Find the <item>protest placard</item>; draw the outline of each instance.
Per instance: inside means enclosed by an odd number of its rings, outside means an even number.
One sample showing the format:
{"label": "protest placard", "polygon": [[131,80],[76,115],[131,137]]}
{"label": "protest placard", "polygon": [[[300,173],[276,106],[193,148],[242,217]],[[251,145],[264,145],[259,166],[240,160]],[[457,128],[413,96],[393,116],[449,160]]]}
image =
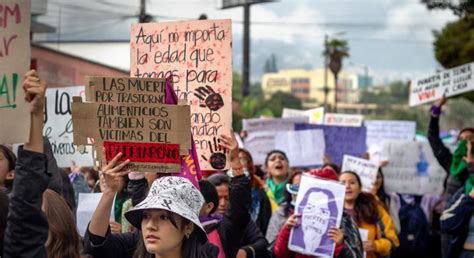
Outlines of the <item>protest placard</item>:
{"label": "protest placard", "polygon": [[358,127],[362,126],[363,119],[363,115],[351,114],[346,114],[330,113],[326,113],[324,116],[324,124],[327,125],[347,126],[351,126]]}
{"label": "protest placard", "polygon": [[45,96],[45,122],[43,130],[44,136],[48,138],[51,144],[54,156],[59,167],[70,167],[73,161],[82,166],[93,166],[92,146],[87,146],[80,148],[73,144],[73,129],[71,113],[71,104],[73,96],[84,96],[85,92],[85,86],[73,86],[75,87],[53,88],[47,88]]}
{"label": "protest placard", "polygon": [[299,189],[295,207],[295,212],[301,215],[298,222],[298,226],[293,228],[291,232],[288,246],[290,250],[300,253],[308,255],[327,257],[333,257],[335,243],[329,238],[328,233],[329,229],[334,228],[339,228],[342,216],[343,207],[345,192],[345,186],[334,181],[318,179],[303,173]]}
{"label": "protest placard", "polygon": [[389,158],[389,164],[383,168],[385,191],[390,192],[421,195],[428,194],[441,194],[443,191],[443,184],[446,173],[437,161],[428,142],[420,142],[407,141],[403,142],[387,142],[383,144],[382,153]]}
{"label": "protest placard", "polygon": [[406,121],[384,120],[366,120],[364,123],[367,130],[367,139],[366,143],[369,148],[372,145],[379,145],[387,141],[407,141],[415,139],[416,129],[416,121]]}
{"label": "protest placard", "polygon": [[243,119],[242,122],[243,126],[243,130],[245,130],[249,133],[256,131],[277,131],[294,130],[295,124],[300,123],[308,123],[310,118],[303,116],[299,117],[279,118],[263,118]]}
{"label": "protest placard", "polygon": [[[94,77],[88,79],[86,90],[87,99],[93,102],[82,102],[80,97],[74,99],[72,106],[72,116],[74,127],[74,144],[79,145],[84,145],[88,143],[88,138],[93,138],[93,144],[100,148],[104,146],[106,150],[106,160],[111,160],[119,151],[123,153],[121,160],[130,159],[129,169],[136,171],[177,172],[181,170],[180,161],[181,150],[188,151],[191,147],[190,120],[190,110],[189,106],[158,104],[163,101],[165,89],[165,79],[149,79]],[[96,158],[100,160],[101,154]]]}
{"label": "protest placard", "polygon": [[448,97],[457,95],[474,90],[474,78],[473,74],[474,70],[474,62],[473,62],[442,71],[437,72],[428,76],[425,76],[412,81],[410,87],[409,105],[414,106],[434,101],[440,99],[444,96]]}
{"label": "protest placard", "polygon": [[363,127],[355,127],[333,126],[320,125],[304,124],[296,124],[295,127],[296,130],[306,130],[321,129],[324,131],[325,145],[325,151],[328,156],[332,162],[339,166],[343,165],[342,164],[344,154],[355,156],[362,156],[366,149],[365,143],[366,141],[366,128],[362,126]]}
{"label": "protest placard", "polygon": [[248,136],[244,139],[244,143],[245,147],[251,154],[255,165],[263,165],[266,157],[267,153],[274,149],[275,143],[275,131],[256,131],[248,134]]}
{"label": "protest placard", "polygon": [[[103,193],[79,193],[78,197],[78,201],[76,213],[76,223],[80,236],[83,237],[85,233],[95,211],[99,203]],[[110,214],[110,221],[115,221],[114,211],[112,210]]]}
{"label": "protest placard", "polygon": [[232,50],[231,46],[232,40],[231,20],[201,20],[197,21],[168,22],[136,24],[132,25],[130,46],[131,52],[131,76],[143,78],[164,78],[170,76],[179,99],[185,99],[191,107],[191,129],[202,169],[209,170],[218,170],[227,168],[228,164],[222,164],[221,159],[215,159],[215,155],[224,155],[224,151],[218,146],[218,139],[219,135],[228,133],[232,125]]}
{"label": "protest placard", "polygon": [[375,182],[377,177],[378,169],[378,164],[372,162],[368,160],[348,155],[344,155],[342,168],[341,171],[350,171],[354,172],[359,175],[362,182],[362,187],[364,191],[369,191],[372,186]]}
{"label": "protest placard", "polygon": [[324,107],[313,108],[315,109],[303,110],[293,109],[287,108],[283,108],[282,117],[283,118],[296,117],[300,117],[305,116],[309,118],[309,123],[314,124],[323,124],[324,120]]}
{"label": "protest placard", "polygon": [[324,134],[323,130],[305,130],[301,131],[277,131],[275,135],[275,145],[273,149],[284,151],[289,159],[289,164],[293,167],[314,167],[318,165],[322,165],[325,152],[325,147]]}
{"label": "protest placard", "polygon": [[1,30],[0,41],[0,123],[0,143],[22,143],[27,141],[29,136],[30,124],[29,106],[25,99],[24,91],[22,88],[23,77],[30,67],[30,58],[31,54],[30,41],[30,30],[31,4],[29,0],[2,0],[0,4],[0,26]]}

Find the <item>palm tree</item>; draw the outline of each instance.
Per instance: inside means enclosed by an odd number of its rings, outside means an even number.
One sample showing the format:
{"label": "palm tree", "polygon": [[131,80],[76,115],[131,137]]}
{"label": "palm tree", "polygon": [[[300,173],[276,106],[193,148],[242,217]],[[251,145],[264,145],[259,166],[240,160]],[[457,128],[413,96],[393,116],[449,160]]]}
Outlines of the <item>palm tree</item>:
{"label": "palm tree", "polygon": [[323,55],[329,59],[329,68],[334,75],[335,81],[335,97],[334,112],[337,112],[337,95],[338,75],[342,68],[342,62],[344,57],[349,57],[349,50],[348,43],[346,40],[332,39],[328,42]]}

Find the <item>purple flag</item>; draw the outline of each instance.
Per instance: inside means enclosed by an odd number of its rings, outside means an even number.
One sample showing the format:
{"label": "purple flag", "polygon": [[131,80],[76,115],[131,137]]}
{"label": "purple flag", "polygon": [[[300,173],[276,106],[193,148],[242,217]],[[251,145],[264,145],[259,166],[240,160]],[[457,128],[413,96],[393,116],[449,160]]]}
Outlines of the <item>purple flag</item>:
{"label": "purple flag", "polygon": [[[186,178],[192,182],[195,187],[199,189],[199,185],[198,181],[202,179],[202,175],[200,170],[199,161],[194,143],[193,136],[191,136],[191,142],[192,146],[190,151],[188,155],[181,156],[181,173],[173,174],[176,176],[180,176]],[[165,104],[178,104],[178,98],[175,92],[171,83],[171,77],[166,78],[165,99]]]}

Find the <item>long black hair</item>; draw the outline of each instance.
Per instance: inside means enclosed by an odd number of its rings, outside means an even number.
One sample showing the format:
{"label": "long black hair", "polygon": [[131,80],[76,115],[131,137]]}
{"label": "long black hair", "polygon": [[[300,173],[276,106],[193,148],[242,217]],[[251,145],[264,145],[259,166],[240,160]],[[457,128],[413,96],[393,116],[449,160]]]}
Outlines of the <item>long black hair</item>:
{"label": "long black hair", "polygon": [[377,191],[377,196],[384,206],[384,208],[388,211],[389,211],[390,203],[390,199],[388,195],[386,193],[384,187],[384,178],[382,168],[379,167],[378,171],[378,175],[380,175],[382,179],[381,184],[378,190]]}
{"label": "long black hair", "polygon": [[[292,198],[292,194],[288,192],[287,188],[285,186],[284,191],[284,197],[283,201],[281,205],[285,205],[284,211],[287,216],[291,215],[292,213],[289,208],[295,208],[291,206]],[[292,184],[295,177],[299,175],[302,175],[303,171],[301,170],[295,170],[291,172],[290,173],[287,183],[290,184]]]}
{"label": "long black hair", "polygon": [[[370,224],[376,224],[378,219],[378,213],[377,204],[375,199],[372,195],[367,193],[361,192],[358,196],[355,201],[353,213],[355,222],[359,224],[364,222]],[[362,187],[361,179],[355,172],[349,171],[345,171],[340,175],[346,174],[350,174],[355,176],[360,188]]]}
{"label": "long black hair", "polygon": [[[197,258],[202,257],[201,252],[201,247],[207,242],[207,238],[204,232],[203,232],[195,225],[193,230],[188,239],[186,236],[183,240],[182,249],[182,257],[188,258]],[[144,243],[142,234],[141,233],[137,248],[133,254],[133,258],[153,258],[156,256],[147,252],[146,248]],[[181,222],[179,226],[178,225],[173,212],[167,211],[166,210],[166,214],[170,220],[171,223],[179,230],[183,230],[191,221],[181,216]]]}

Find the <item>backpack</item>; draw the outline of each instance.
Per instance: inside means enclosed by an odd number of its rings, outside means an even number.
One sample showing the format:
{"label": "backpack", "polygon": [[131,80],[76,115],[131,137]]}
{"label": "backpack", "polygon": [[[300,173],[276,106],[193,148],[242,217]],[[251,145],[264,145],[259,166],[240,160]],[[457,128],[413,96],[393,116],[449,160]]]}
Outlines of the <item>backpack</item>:
{"label": "backpack", "polygon": [[426,217],[421,207],[421,196],[415,196],[415,202],[411,204],[408,203],[399,195],[401,206],[399,212],[399,216],[401,228],[401,231],[398,237],[401,245],[394,251],[392,256],[393,258],[400,257],[406,258],[413,257],[426,257],[429,239],[429,225]]}

